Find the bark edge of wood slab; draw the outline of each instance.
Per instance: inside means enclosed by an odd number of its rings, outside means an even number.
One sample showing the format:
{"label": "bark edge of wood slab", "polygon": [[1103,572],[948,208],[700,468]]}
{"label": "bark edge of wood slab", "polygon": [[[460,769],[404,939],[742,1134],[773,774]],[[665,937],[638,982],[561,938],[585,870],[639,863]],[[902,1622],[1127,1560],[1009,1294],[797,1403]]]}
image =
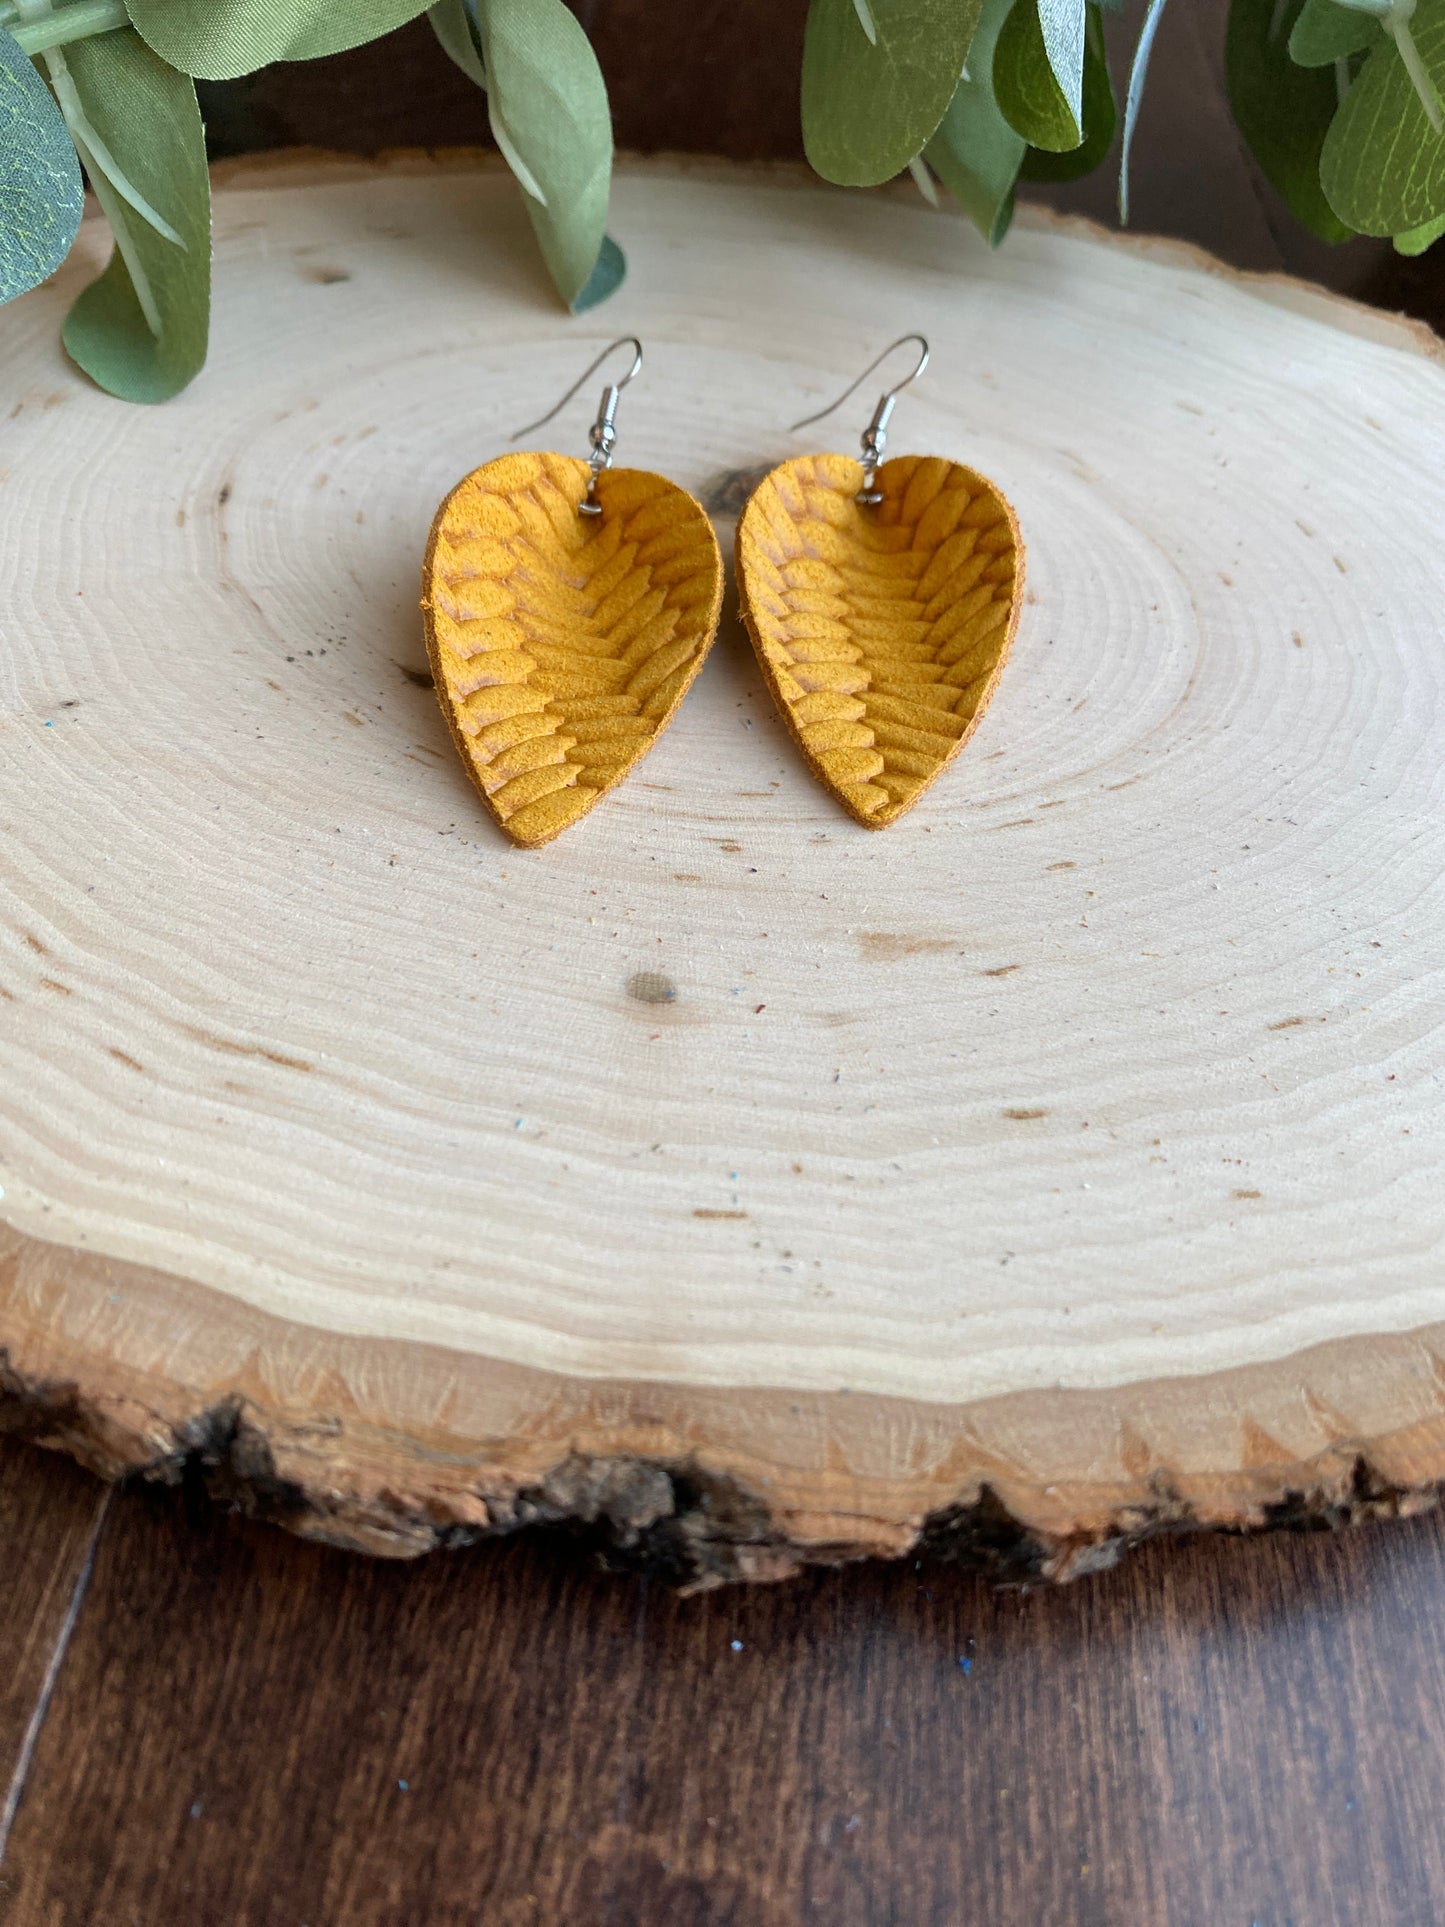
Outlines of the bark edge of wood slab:
{"label": "bark edge of wood slab", "polygon": [[[369,1554],[407,1558],[534,1526],[579,1528],[613,1564],[689,1588],[788,1578],[805,1566],[920,1553],[957,1560],[1004,1583],[1062,1581],[1109,1567],[1131,1546],[1162,1531],[1332,1528],[1429,1509],[1445,1490],[1445,1328],[1328,1343],[1270,1364],[1101,1391],[1038,1390],[979,1401],[963,1412],[898,1399],[861,1402],[845,1394],[746,1393],[661,1383],[588,1382],[410,1344],[349,1338],[296,1327],[182,1280],[0,1230],[0,1427],[72,1456],[106,1479],[139,1475],[173,1484],[197,1465],[215,1496],[309,1538]],[[149,1364],[179,1322],[194,1327],[199,1309],[206,1333],[189,1364],[225,1389],[211,1394]],[[1297,1456],[1268,1429],[1290,1411],[1317,1437],[1319,1449]],[[901,1434],[933,1465],[909,1476],[889,1446]],[[386,1386],[392,1402],[384,1412],[366,1410],[363,1386]],[[1017,1455],[1020,1436],[1047,1471],[1033,1474]],[[102,1358],[94,1340],[103,1330],[114,1351]]]}
{"label": "bark edge of wood slab", "polygon": [[[1445,1484],[1445,1204],[1428,1183],[1441,1158],[1440,883],[1427,836],[1442,767],[1437,652],[1445,372],[1426,332],[1282,279],[1231,275],[1191,250],[1029,216],[995,257],[952,218],[895,195],[839,195],[785,170],[622,164],[614,214],[632,271],[614,322],[553,309],[510,179],[466,161],[286,161],[222,170],[213,362],[184,397],[152,412],[102,398],[61,357],[58,320],[102,248],[93,224],[60,277],[0,314],[8,641],[0,662],[0,1421],[111,1476],[204,1470],[217,1491],[308,1536],[398,1557],[540,1522],[572,1525],[625,1564],[695,1587],[923,1546],[1017,1580],[1071,1577],[1155,1530],[1325,1524],[1426,1506]],[[647,381],[630,394],[624,457],[734,515],[752,474],[800,452],[781,427],[843,384],[890,337],[923,325],[935,362],[894,418],[894,448],[966,462],[1019,509],[1031,574],[1008,671],[973,740],[885,839],[868,836],[807,775],[732,615],[665,739],[565,837],[536,854],[505,845],[470,788],[426,682],[416,576],[435,502],[566,385],[590,344],[637,320],[649,342]]]}

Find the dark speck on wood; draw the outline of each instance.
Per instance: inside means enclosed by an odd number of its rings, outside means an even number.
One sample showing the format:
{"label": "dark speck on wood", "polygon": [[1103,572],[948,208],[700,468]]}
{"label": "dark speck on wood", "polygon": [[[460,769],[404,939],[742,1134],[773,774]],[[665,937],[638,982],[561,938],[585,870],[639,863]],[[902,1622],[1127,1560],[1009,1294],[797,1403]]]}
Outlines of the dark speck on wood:
{"label": "dark speck on wood", "polygon": [[192,1037],[212,1048],[231,1054],[259,1058],[279,1066],[305,1073],[311,1072],[314,1066],[306,1060],[277,1051],[261,1045],[243,1043],[222,1037],[198,1027],[188,1025],[184,1027]]}
{"label": "dark speck on wood", "polygon": [[678,987],[671,978],[661,972],[643,971],[634,974],[628,979],[625,987],[628,996],[638,1001],[649,1004],[667,1003],[676,999]]}
{"label": "dark speck on wood", "polygon": [[919,954],[940,954],[957,951],[961,947],[956,939],[927,937],[919,935],[881,932],[862,932],[858,939],[859,948],[864,961],[872,963],[894,962]]}
{"label": "dark speck on wood", "polygon": [[753,492],[775,464],[765,462],[741,469],[720,472],[712,477],[700,492],[703,504],[709,514],[722,517],[739,516]]}

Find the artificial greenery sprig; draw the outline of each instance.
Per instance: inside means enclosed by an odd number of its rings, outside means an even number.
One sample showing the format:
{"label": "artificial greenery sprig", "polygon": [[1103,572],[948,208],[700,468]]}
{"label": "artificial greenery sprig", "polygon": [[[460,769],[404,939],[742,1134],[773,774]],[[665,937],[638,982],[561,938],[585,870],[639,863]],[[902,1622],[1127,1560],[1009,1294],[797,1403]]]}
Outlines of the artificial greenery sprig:
{"label": "artificial greenery sprig", "polygon": [[[442,48],[481,90],[493,135],[520,187],[545,261],[562,298],[576,311],[607,297],[624,277],[625,258],[606,230],[613,143],[605,85],[585,32],[561,0],[154,0],[0,0],[0,302],[43,282],[70,252],[83,208],[82,166],[115,238],[111,264],[74,302],[63,333],[70,355],[107,390],[134,400],[161,400],[183,388],[205,361],[210,296],[210,192],[194,80],[230,80],[274,61],[326,56],[377,38],[425,12]],[[1114,146],[1120,118],[1102,13],[1122,11],[1124,0],[810,0],[800,87],[805,150],[819,174],[842,185],[875,185],[908,171],[931,200],[947,189],[993,245],[1008,232],[1018,180],[1069,180],[1102,164]],[[1331,242],[1357,234],[1391,236],[1400,252],[1417,253],[1445,235],[1445,0],[1231,0],[1225,56],[1233,114],[1264,171],[1301,223]],[[1118,204],[1127,221],[1130,157],[1152,49],[1164,23],[1166,0],[1141,0],[1124,95]]]}

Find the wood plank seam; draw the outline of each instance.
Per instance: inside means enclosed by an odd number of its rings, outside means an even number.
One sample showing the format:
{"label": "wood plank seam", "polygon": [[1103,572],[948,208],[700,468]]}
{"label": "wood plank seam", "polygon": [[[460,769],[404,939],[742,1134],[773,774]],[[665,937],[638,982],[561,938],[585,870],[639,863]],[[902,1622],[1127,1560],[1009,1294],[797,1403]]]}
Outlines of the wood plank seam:
{"label": "wood plank seam", "polygon": [[9,1840],[23,1796],[39,1740],[94,1571],[101,1538],[107,1523],[117,1487],[113,1484],[105,1491],[89,1534],[81,1563],[73,1584],[65,1615],[57,1631],[50,1656],[22,1741],[0,1813],[0,1869],[4,1866]]}

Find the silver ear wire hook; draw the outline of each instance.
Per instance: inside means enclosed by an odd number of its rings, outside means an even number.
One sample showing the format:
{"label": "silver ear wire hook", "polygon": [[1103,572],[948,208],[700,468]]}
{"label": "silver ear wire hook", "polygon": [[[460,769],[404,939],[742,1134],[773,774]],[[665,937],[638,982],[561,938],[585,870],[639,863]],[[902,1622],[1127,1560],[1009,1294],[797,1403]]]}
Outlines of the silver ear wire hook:
{"label": "silver ear wire hook", "polygon": [[640,373],[643,365],[642,343],[636,337],[621,337],[603,350],[554,406],[540,418],[515,431],[510,440],[514,442],[554,419],[610,355],[618,348],[630,345],[635,353],[632,366],[620,380],[604,387],[597,416],[589,432],[591,474],[586,494],[579,506],[579,512],[586,515],[601,514],[601,506],[596,499],[597,480],[601,472],[611,466],[616,440],[615,415],[621,391]]}
{"label": "silver ear wire hook", "polygon": [[888,427],[897,396],[926,370],[930,356],[929,342],[923,335],[915,333],[901,337],[882,351],[844,392],[825,408],[793,424],[789,432],[794,432],[826,417],[847,401],[887,357],[910,342],[917,342],[920,352],[914,369],[881,397],[861,438],[864,484],[855,499],[860,505],[875,506],[883,499],[876,487],[876,475],[886,448]]}

